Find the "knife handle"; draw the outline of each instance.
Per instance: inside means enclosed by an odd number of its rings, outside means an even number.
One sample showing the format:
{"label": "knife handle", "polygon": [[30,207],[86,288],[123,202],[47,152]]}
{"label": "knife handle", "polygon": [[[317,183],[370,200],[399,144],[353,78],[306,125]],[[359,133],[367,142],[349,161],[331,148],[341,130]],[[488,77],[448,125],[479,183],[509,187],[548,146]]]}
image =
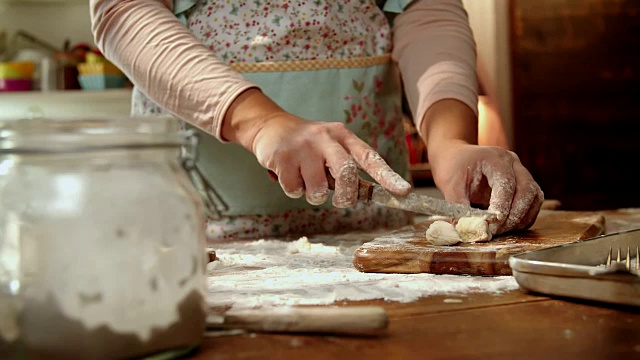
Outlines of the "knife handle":
{"label": "knife handle", "polygon": [[[365,202],[367,202],[371,200],[372,195],[374,187],[374,183],[363,179],[359,177],[358,184],[358,200]],[[334,177],[330,173],[327,167],[326,173],[328,184],[330,190],[335,190],[335,181]]]}

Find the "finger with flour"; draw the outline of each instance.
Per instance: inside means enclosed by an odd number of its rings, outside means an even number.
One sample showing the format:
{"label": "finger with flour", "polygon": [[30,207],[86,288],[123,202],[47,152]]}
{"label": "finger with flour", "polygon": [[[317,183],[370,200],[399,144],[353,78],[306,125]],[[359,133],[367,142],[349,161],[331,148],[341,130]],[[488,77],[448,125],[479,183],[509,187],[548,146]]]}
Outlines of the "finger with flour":
{"label": "finger with flour", "polygon": [[488,165],[482,168],[483,173],[487,178],[488,183],[491,189],[491,195],[488,210],[500,213],[501,214],[505,214],[505,217],[500,219],[500,221],[489,224],[489,227],[492,234],[497,234],[507,220],[506,215],[510,213],[514,196],[516,191],[517,184],[511,167],[509,167],[510,172],[506,172],[504,167],[495,167]]}
{"label": "finger with flour", "polygon": [[291,198],[298,198],[302,197],[305,193],[304,183],[299,170],[293,170],[295,171],[280,172],[277,176],[278,181],[281,187],[287,196]]}
{"label": "finger with flour", "polygon": [[347,155],[346,158],[340,157],[336,159],[332,157],[327,160],[331,174],[335,180],[335,187],[332,201],[333,205],[339,208],[345,208],[354,206],[358,199],[358,183],[359,177],[357,164],[352,157]]}
{"label": "finger with flour", "polygon": [[515,189],[511,203],[509,215],[498,231],[501,232],[524,229],[530,227],[536,219],[544,198],[544,196],[538,184],[535,182],[530,174],[519,161],[517,156],[513,154],[515,161],[513,164],[513,168],[515,183]]}
{"label": "finger with flour", "polygon": [[306,190],[306,199],[309,204],[314,205],[321,205],[327,201],[329,194],[329,189],[327,180],[325,174],[326,169],[324,165],[324,159],[309,159],[301,163],[301,174],[305,182]]}
{"label": "finger with flour", "polygon": [[411,189],[411,184],[394,171],[375,150],[354,135],[346,136],[342,141],[343,145],[352,155],[359,166],[384,188],[394,194],[402,196],[407,195]]}

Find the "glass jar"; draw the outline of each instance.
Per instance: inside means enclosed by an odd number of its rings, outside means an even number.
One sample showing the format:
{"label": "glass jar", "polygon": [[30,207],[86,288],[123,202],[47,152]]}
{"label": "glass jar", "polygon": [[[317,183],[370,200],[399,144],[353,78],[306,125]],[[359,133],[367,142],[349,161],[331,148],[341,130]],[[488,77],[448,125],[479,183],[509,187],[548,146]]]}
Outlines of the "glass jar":
{"label": "glass jar", "polygon": [[155,117],[100,120],[23,120],[0,123],[0,358],[55,359],[123,359],[159,354],[178,354],[198,346],[205,328],[205,267],[204,207],[183,166],[185,153],[180,150],[190,139],[180,132],[176,119]]}

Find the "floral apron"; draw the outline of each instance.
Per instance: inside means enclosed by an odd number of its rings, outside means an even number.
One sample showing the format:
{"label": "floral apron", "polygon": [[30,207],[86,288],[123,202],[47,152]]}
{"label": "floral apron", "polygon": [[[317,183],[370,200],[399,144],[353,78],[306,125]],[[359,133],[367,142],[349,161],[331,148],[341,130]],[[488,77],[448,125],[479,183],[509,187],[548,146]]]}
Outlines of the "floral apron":
{"label": "floral apron", "polygon": [[[401,91],[399,75],[390,60],[391,43],[389,26],[384,14],[374,0],[345,0],[323,1],[298,0],[248,1],[204,0],[176,0],[174,12],[201,42],[205,44],[215,55],[262,89],[264,93],[289,112],[305,119],[321,121],[343,121],[349,129],[379,152],[394,170],[410,181],[401,107]],[[304,198],[294,199],[287,197],[276,182],[272,182],[251,153],[236,144],[225,144],[193,127],[186,125],[200,134],[198,165],[202,173],[228,207],[222,219],[209,219],[206,230],[209,240],[290,236],[360,230],[407,225],[414,219],[410,213],[369,204],[359,204],[353,209],[333,209],[330,199],[322,206],[311,206]],[[134,88],[132,113],[136,115],[162,113],[160,108]],[[400,11],[409,1],[386,1],[385,10]]]}

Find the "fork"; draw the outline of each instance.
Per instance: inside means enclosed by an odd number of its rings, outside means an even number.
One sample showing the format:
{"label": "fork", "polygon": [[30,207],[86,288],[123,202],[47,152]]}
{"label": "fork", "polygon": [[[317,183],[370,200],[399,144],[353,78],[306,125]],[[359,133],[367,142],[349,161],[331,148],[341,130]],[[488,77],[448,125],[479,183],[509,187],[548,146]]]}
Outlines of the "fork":
{"label": "fork", "polygon": [[606,268],[615,267],[621,271],[625,270],[636,275],[640,275],[640,261],[639,250],[638,246],[635,250],[635,264],[632,268],[631,259],[631,248],[627,246],[626,258],[624,261],[624,266],[622,266],[621,257],[621,250],[619,247],[617,250],[617,254],[615,259],[613,259],[613,254],[612,247],[610,247],[605,265]]}

